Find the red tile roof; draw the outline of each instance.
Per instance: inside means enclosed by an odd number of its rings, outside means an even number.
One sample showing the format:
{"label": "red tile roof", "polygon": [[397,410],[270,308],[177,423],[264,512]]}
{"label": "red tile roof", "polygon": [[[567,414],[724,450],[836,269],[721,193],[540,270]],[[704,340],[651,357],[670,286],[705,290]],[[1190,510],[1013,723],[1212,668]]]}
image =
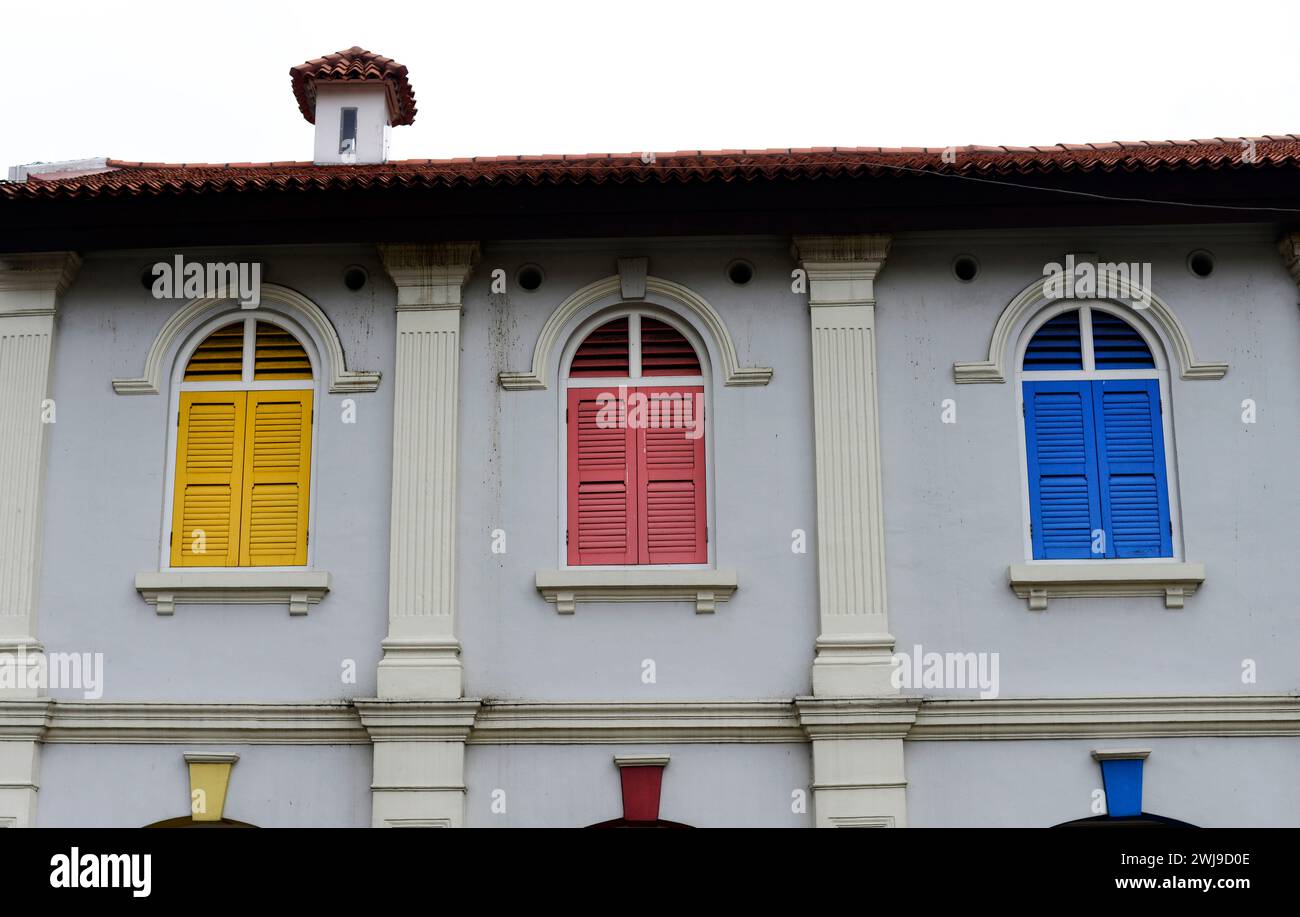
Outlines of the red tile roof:
{"label": "red tile roof", "polygon": [[383,82],[387,88],[390,114],[393,125],[405,125],[413,123],[416,113],[414,92],[407,78],[407,68],[393,60],[353,45],[354,47],[305,62],[290,69],[292,87],[302,113],[309,123],[315,124],[316,82]]}
{"label": "red tile roof", "polygon": [[876,147],[701,151],[655,153],[517,156],[411,160],[367,165],[315,165],[309,162],[236,163],[155,163],[108,160],[106,169],[92,174],[53,179],[32,175],[26,183],[0,183],[0,198],[66,198],[181,195],[272,190],[402,188],[449,186],[720,182],[858,177],[911,173],[943,174],[1011,181],[1016,177],[1068,173],[1281,168],[1300,169],[1300,135],[1288,134],[1254,138],[1217,138],[1205,140],[1120,142],[1026,147],[884,148]]}

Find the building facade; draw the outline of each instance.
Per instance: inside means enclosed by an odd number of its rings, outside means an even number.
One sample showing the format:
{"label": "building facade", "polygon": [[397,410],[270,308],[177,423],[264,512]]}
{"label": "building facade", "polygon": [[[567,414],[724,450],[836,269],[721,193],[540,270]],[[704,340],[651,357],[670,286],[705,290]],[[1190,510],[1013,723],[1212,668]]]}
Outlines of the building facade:
{"label": "building facade", "polygon": [[1030,149],[822,150],[387,162],[387,132],[416,116],[406,68],[356,48],[293,68],[293,90],[317,133],[313,163],[203,166],[98,161],[21,169],[0,191],[0,504],[0,822],[19,827],[239,823],[263,826],[1036,826],[1160,817],[1203,826],[1300,825],[1300,624],[1292,612],[1300,456],[1300,235],[1294,235],[1298,138]]}

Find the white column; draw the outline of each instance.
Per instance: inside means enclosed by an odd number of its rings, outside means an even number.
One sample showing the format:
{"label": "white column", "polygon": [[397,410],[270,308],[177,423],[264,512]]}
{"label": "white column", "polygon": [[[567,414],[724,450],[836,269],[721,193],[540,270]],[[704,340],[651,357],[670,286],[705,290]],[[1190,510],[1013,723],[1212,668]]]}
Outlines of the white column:
{"label": "white column", "polygon": [[464,827],[466,815],[464,772],[465,744],[480,703],[471,700],[411,701],[359,700],[354,703],[373,742],[372,827]]}
{"label": "white column", "polygon": [[796,704],[802,726],[811,740],[813,755],[813,796],[816,827],[907,827],[904,739],[915,720],[920,698],[905,697],[876,698],[798,698]]}
{"label": "white column", "polygon": [[811,323],[816,465],[820,627],[812,673],[813,697],[798,699],[799,718],[812,743],[814,814],[817,827],[903,827],[907,824],[904,738],[915,716],[915,699],[901,698],[891,682],[894,639],[889,630],[885,582],[883,499],[877,393],[874,281],[884,265],[890,242],[888,235],[796,237],[795,246],[808,286]]}
{"label": "white column", "polygon": [[35,827],[39,784],[39,769],[42,741],[49,722],[50,704],[48,700],[0,700],[0,829]]}
{"label": "white column", "polygon": [[[40,574],[43,519],[43,498],[48,421],[57,419],[56,407],[49,403],[51,357],[58,300],[76,273],[81,260],[72,252],[0,255],[0,654],[41,650],[36,631],[37,589]],[[0,698],[36,697],[37,689],[0,687]]]}
{"label": "white column", "polygon": [[380,245],[384,265],[397,288],[397,334],[394,380],[394,421],[389,610],[389,628],[378,670],[378,697],[397,699],[454,699],[462,696],[462,669],[455,627],[455,559],[458,381],[461,291],[479,251],[477,243]]}
{"label": "white column", "polygon": [[812,676],[814,696],[866,696],[898,693],[890,678],[894,640],[888,628],[884,563],[884,533],[877,396],[874,281],[884,264],[891,238],[886,235],[796,237],[795,245],[808,286],[812,330],[820,624]]}
{"label": "white column", "polygon": [[460,645],[456,635],[455,544],[456,525],[458,385],[462,288],[478,255],[478,243],[380,245],[380,254],[397,290],[397,326],[395,360],[392,507],[390,543],[389,627],[377,673],[378,698],[355,702],[373,742],[372,823],[374,827],[462,827],[465,820],[464,752],[478,703],[464,700]]}

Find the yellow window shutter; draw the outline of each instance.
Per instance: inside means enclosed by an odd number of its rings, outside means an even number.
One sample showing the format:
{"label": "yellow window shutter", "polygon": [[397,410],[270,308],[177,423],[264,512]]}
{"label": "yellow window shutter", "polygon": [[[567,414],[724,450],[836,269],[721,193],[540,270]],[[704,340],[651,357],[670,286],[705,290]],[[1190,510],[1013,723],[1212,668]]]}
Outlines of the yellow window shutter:
{"label": "yellow window shutter", "polygon": [[238,565],[243,466],[245,451],[246,392],[182,392],[180,406],[171,549],[171,566],[233,566]]}
{"label": "yellow window shutter", "polygon": [[244,566],[305,565],[307,561],[307,543],[312,415],[312,392],[303,391],[251,391],[247,393],[247,432],[244,457],[243,502],[239,563]]}

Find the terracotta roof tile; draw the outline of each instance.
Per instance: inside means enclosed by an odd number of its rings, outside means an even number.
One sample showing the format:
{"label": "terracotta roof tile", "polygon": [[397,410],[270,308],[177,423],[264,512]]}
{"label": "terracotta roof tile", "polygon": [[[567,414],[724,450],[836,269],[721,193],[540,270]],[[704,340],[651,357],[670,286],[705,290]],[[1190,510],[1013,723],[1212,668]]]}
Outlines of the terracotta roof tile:
{"label": "terracotta roof tile", "polygon": [[33,174],[26,182],[0,182],[0,198],[68,198],[177,195],[280,190],[398,188],[540,184],[667,183],[874,177],[911,172],[997,177],[1079,172],[1246,169],[1266,167],[1300,169],[1300,134],[1255,138],[1254,162],[1243,161],[1243,139],[1117,142],[1030,147],[955,146],[955,162],[944,162],[944,148],[829,147],[798,149],[657,152],[651,161],[641,153],[474,157],[405,160],[371,165],[315,165],[309,162],[241,163],[151,163],[108,160],[105,171],[52,179]]}
{"label": "terracotta roof tile", "polygon": [[292,87],[302,113],[308,122],[315,124],[316,86],[317,82],[380,82],[385,84],[388,94],[389,108],[393,126],[412,124],[416,114],[415,95],[407,77],[407,68],[393,60],[353,45],[354,47],[305,62],[290,69]]}

